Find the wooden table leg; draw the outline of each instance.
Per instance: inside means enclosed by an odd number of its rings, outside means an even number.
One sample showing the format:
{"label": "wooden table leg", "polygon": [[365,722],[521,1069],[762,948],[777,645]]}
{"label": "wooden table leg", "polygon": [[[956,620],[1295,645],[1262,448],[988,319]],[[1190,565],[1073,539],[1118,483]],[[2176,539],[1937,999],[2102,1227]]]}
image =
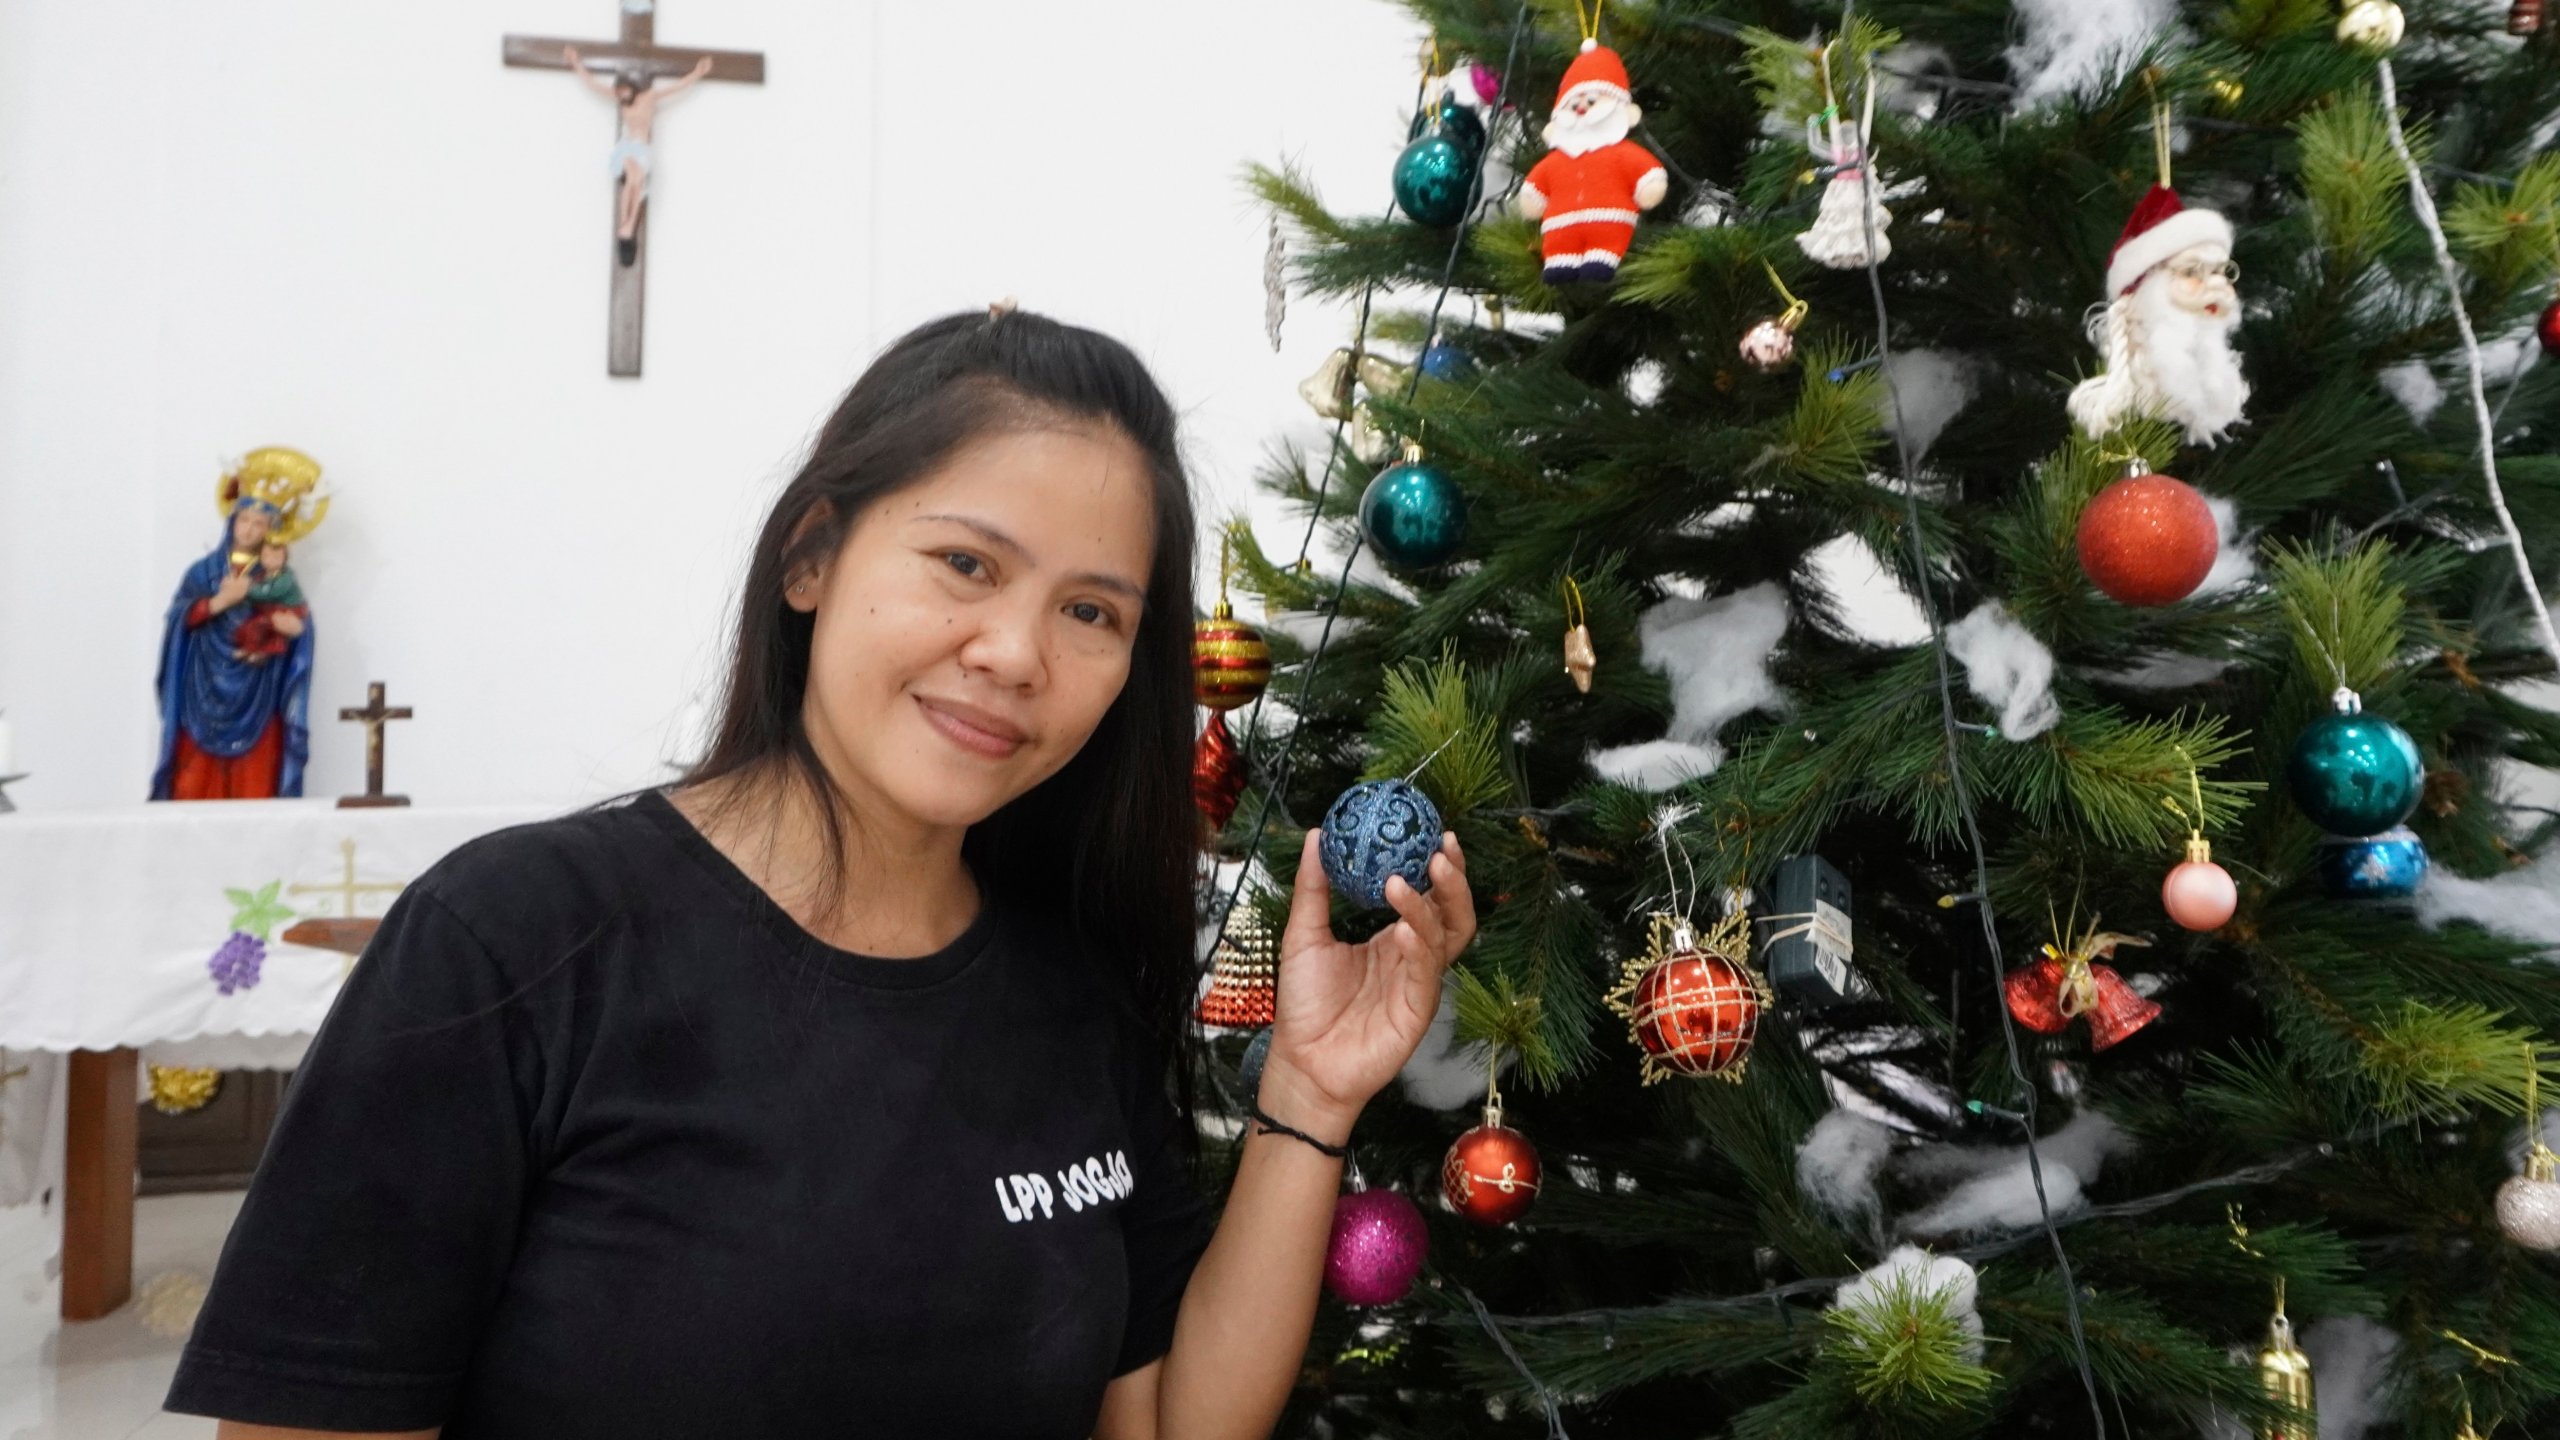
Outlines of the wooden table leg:
{"label": "wooden table leg", "polygon": [[134,1197],[137,1156],[137,1054],[131,1047],[113,1050],[72,1052],[68,1066],[65,1197],[61,1284],[61,1316],[68,1321],[106,1317],[130,1298],[132,1282]]}

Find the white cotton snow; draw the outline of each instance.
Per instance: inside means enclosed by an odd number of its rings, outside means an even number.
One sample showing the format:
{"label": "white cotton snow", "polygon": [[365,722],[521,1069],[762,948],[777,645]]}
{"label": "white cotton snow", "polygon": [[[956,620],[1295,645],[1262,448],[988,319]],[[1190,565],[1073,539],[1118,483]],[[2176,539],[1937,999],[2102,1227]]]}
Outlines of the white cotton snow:
{"label": "white cotton snow", "polygon": [[2547,854],[2523,865],[2479,881],[2432,868],[2413,898],[2418,922],[2431,930],[2453,920],[2468,921],[2488,931],[2514,939],[2560,947],[2560,865]]}
{"label": "white cotton snow", "polygon": [[2403,407],[2417,425],[2424,427],[2444,402],[2446,392],[2441,382],[2423,361],[2409,361],[2383,369],[2376,378],[2387,394]]}
{"label": "white cotton snow", "polygon": [[[2039,1223],[2039,1207],[2024,1144],[2004,1147],[1929,1146],[1912,1153],[1901,1165],[1901,1174],[1916,1181],[1968,1176],[1935,1202],[1901,1219],[1903,1233],[1928,1238],[2018,1229]],[[2131,1150],[2130,1138],[2110,1119],[2098,1111],[2085,1111],[2039,1142],[2047,1209],[2057,1216],[2079,1208],[2084,1189],[2099,1178],[2105,1159]]]}
{"label": "white cotton snow", "polygon": [[2240,534],[2235,502],[2226,496],[2206,495],[2206,501],[2215,518],[2219,537],[2217,553],[2211,569],[2193,594],[2199,598],[2219,595],[2249,584],[2257,575],[2255,531],[2246,537]]}
{"label": "white cotton snow", "polygon": [[1983,1354],[1983,1324],[1977,1307],[1978,1279],[1973,1266],[1957,1258],[1931,1255],[1916,1245],[1897,1246],[1881,1263],[1841,1286],[1834,1296],[1834,1307],[1846,1310],[1870,1310],[1881,1305],[1898,1285],[1908,1285],[1913,1291],[1947,1296],[1952,1313],[1972,1339],[1965,1348],[1965,1359],[1978,1364]]}
{"label": "white cotton snow", "polygon": [[1796,1172],[1799,1186],[1806,1197],[1835,1219],[1848,1221],[1876,1215],[1881,1206],[1874,1182],[1893,1152],[1894,1131],[1875,1120],[1845,1109],[1833,1109],[1806,1134],[1796,1153]]}
{"label": "white cotton snow", "polygon": [[2006,55],[2019,89],[2013,108],[2023,112],[2060,95],[2091,95],[2176,19],[2176,0],[2015,0],[2014,12],[2024,33]]}
{"label": "white cotton snow", "polygon": [[1888,433],[1896,433],[1897,404],[1905,439],[1915,457],[1926,453],[1951,421],[1974,397],[1973,364],[1967,356],[1931,348],[1896,352],[1883,369],[1890,387],[1879,391],[1882,424]]}
{"label": "white cotton snow", "polygon": [[1407,1098],[1413,1103],[1435,1110],[1449,1110],[1484,1101],[1487,1085],[1487,1052],[1481,1043],[1457,1043],[1455,1035],[1455,975],[1444,975],[1440,1002],[1430,1027],[1398,1076]]}
{"label": "white cotton snow", "polygon": [[1966,668],[1968,688],[1978,698],[2000,709],[1999,730],[2004,739],[2021,742],[2043,733],[2059,722],[2059,707],[2051,692],[2054,663],[2050,650],[1995,600],[1988,600],[1945,630],[1946,651]]}
{"label": "white cotton snow", "polygon": [[1724,756],[1716,734],[1730,720],[1755,709],[1783,709],[1786,699],[1768,672],[1768,661],[1785,630],[1789,613],[1784,591],[1772,581],[1703,600],[1675,597],[1650,608],[1638,619],[1638,634],[1643,662],[1664,674],[1670,685],[1674,716],[1664,739],[1597,751],[1588,756],[1596,771],[1613,782],[1647,790],[1667,789],[1688,778],[1712,773]]}
{"label": "white cotton snow", "polygon": [[2358,1316],[2325,1317],[2301,1331],[2300,1344],[2312,1367],[2320,1440],[2357,1440],[2382,1417],[2378,1401],[2389,1362],[2400,1345],[2398,1335],[2374,1321]]}

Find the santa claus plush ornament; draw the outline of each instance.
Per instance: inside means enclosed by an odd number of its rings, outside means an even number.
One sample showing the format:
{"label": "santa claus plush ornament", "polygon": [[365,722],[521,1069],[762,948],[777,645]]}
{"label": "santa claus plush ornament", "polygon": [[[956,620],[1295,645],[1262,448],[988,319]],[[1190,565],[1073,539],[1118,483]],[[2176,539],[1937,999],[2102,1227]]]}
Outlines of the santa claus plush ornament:
{"label": "santa claus plush ornament", "polygon": [[2162,418],[2180,425],[2191,443],[2213,445],[2241,420],[2249,389],[2229,340],[2241,318],[2230,255],[2235,232],[2223,215],[2184,207],[2172,189],[2156,183],[2139,202],[2112,253],[2107,272],[2108,302],[2090,316],[2090,337],[2102,353],[2102,371],[2075,386],[2068,399],[2069,414],[2085,433],[2097,438],[2133,418]]}
{"label": "santa claus plush ornament", "polygon": [[1610,282],[1632,241],[1639,213],[1660,204],[1668,190],[1665,168],[1649,150],[1626,137],[1641,119],[1641,109],[1631,98],[1627,71],[1616,52],[1587,37],[1563,76],[1552,116],[1541,134],[1551,148],[1522,181],[1517,200],[1519,214],[1542,222],[1543,279],[1550,285]]}

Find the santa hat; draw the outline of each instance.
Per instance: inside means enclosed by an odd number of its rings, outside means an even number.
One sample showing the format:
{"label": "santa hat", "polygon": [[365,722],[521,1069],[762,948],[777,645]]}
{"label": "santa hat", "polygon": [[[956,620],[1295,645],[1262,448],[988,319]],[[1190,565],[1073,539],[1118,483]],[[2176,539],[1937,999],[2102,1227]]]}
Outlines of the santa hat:
{"label": "santa hat", "polygon": [[2153,269],[2183,251],[2200,244],[2217,243],[2227,251],[2234,241],[2234,229],[2224,217],[2212,211],[2184,208],[2176,193],[2166,186],[2154,184],[2140,200],[2110,255],[2106,278],[2108,295],[2115,298],[2127,294]]}
{"label": "santa hat", "polygon": [[1594,39],[1585,39],[1577,56],[1568,66],[1561,80],[1555,107],[1562,110],[1574,92],[1596,86],[1600,92],[1620,101],[1630,100],[1630,79],[1622,61],[1614,50],[1601,45]]}

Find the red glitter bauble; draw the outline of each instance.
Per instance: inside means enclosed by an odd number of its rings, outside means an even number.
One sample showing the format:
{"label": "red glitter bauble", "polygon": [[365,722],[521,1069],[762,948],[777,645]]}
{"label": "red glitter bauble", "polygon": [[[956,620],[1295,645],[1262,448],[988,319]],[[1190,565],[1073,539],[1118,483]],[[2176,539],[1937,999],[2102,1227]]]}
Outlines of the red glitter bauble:
{"label": "red glitter bauble", "polygon": [[1214,711],[1227,711],[1250,703],[1264,692],[1269,680],[1271,651],[1258,629],[1235,618],[1230,603],[1221,599],[1210,618],[1195,623],[1194,664],[1196,701]]}
{"label": "red glitter bauble", "polygon": [[2537,32],[2541,27],[2544,5],[2543,0],[2513,0],[2507,19],[2507,29],[2510,34],[2527,37]]}
{"label": "red glitter bauble", "polygon": [[2536,334],[2544,354],[2547,358],[2560,359],[2560,300],[2555,300],[2543,313],[2537,324]]}
{"label": "red glitter bauble", "polygon": [[2183,481],[2164,475],[2138,472],[2115,481],[2093,498],[2081,514],[2076,535],[2076,551],[2084,572],[2101,592],[2128,606],[2168,605],[2193,593],[2213,567],[2219,548],[2218,526],[2204,496]]}
{"label": "red glitter bauble", "polygon": [[1661,1067],[1689,1076],[1714,1076],[1730,1071],[1748,1059],[1763,1006],[1760,990],[1747,973],[1722,956],[1690,950],[1671,955],[1645,970],[1634,991],[1632,1022],[1638,1043]]}
{"label": "red glitter bauble", "polygon": [[1442,1166],[1442,1192],[1453,1210],[1471,1222],[1488,1227],[1507,1225],[1528,1211],[1540,1189],[1541,1169],[1536,1149],[1523,1134],[1500,1123],[1500,1111],[1488,1109],[1486,1122],[1462,1134],[1452,1143]]}

